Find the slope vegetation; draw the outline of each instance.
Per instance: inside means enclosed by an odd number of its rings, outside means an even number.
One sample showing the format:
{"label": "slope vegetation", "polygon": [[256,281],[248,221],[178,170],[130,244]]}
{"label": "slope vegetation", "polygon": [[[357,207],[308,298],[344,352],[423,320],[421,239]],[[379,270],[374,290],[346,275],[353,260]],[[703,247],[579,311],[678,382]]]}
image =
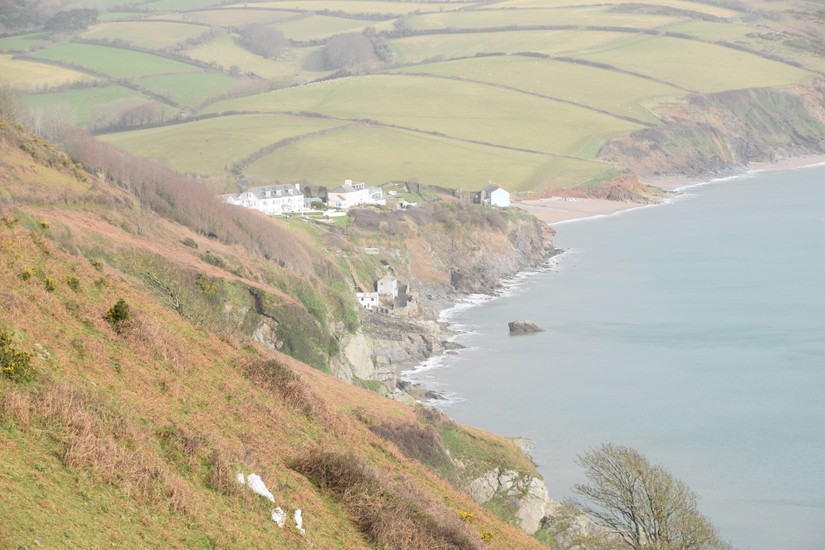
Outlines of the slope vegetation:
{"label": "slope vegetation", "polygon": [[[234,237],[230,227],[208,238],[177,222],[150,191],[114,185],[115,164],[93,175],[40,139],[2,121],[0,125],[0,362],[0,429],[2,433],[0,489],[6,512],[0,539],[1,546],[141,547],[346,548],[532,548],[539,544],[475,504],[453,485],[467,476],[499,466],[535,474],[535,468],[506,440],[429,416],[341,382],[277,350],[263,346],[219,319],[239,302],[209,302],[214,294],[253,290],[261,302],[289,307],[298,302],[272,284],[298,269],[324,274],[324,261],[303,264],[301,251],[314,249],[309,240],[292,233],[292,251]],[[197,257],[208,245],[211,256],[239,260],[247,267],[243,277]],[[282,327],[284,340],[317,324]],[[266,264],[279,273],[268,280],[263,275]],[[218,215],[195,201],[203,216]],[[284,230],[266,219],[272,232]],[[187,287],[186,273],[193,273],[193,284]],[[273,315],[289,325],[282,311]]]}

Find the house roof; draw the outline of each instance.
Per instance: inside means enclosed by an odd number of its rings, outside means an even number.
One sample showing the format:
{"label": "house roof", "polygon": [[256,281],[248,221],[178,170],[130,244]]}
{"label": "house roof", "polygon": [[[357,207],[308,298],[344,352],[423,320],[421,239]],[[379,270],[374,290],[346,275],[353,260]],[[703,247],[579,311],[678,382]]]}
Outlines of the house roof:
{"label": "house roof", "polygon": [[[277,184],[268,186],[258,187],[248,189],[247,192],[251,193],[258,199],[272,198],[273,196],[277,197],[296,196],[301,196],[304,194],[293,184]],[[269,191],[271,195],[267,196],[267,191]]]}
{"label": "house roof", "polygon": [[500,185],[494,184],[489,184],[483,188],[483,191],[488,195],[495,191],[499,189],[506,192]]}
{"label": "house roof", "polygon": [[344,194],[349,193],[353,193],[364,190],[362,188],[358,188],[352,185],[348,184],[344,184],[330,191],[330,193],[342,193]]}

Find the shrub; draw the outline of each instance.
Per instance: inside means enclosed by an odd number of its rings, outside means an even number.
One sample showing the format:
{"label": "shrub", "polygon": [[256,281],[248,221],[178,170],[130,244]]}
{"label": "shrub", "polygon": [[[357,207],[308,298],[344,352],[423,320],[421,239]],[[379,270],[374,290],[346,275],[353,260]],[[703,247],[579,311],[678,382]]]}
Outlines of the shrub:
{"label": "shrub", "polygon": [[31,353],[17,350],[13,345],[11,335],[5,331],[0,331],[0,367],[4,377],[15,382],[24,382],[30,380],[34,377],[34,372],[31,366]]}
{"label": "shrub", "polygon": [[131,315],[129,306],[123,299],[119,299],[105,314],[105,318],[112,326],[115,331],[119,333],[122,331],[123,325],[131,319]]}
{"label": "shrub", "polygon": [[45,277],[43,280],[45,287],[45,289],[49,292],[51,292],[55,290],[55,285],[53,280],[49,277]]}
{"label": "shrub", "polygon": [[206,251],[205,253],[201,255],[201,259],[207,263],[220,268],[224,269],[228,268],[226,262],[219,256],[215,254],[210,251]]}
{"label": "shrub", "polygon": [[45,229],[49,229],[50,225],[48,221],[42,220],[38,223],[41,228]]}
{"label": "shrub", "polygon": [[22,280],[27,281],[31,279],[35,273],[34,269],[30,268],[25,268],[19,275]]}
{"label": "shrub", "polygon": [[80,285],[80,280],[76,277],[71,275],[67,275],[64,279],[66,283],[73,291],[78,292]]}
{"label": "shrub", "polygon": [[186,237],[180,242],[184,245],[194,249],[197,249],[199,245],[198,244],[193,238],[189,237]]}
{"label": "shrub", "polygon": [[98,258],[91,258],[89,261],[93,268],[100,272],[102,272],[104,266],[103,261]]}

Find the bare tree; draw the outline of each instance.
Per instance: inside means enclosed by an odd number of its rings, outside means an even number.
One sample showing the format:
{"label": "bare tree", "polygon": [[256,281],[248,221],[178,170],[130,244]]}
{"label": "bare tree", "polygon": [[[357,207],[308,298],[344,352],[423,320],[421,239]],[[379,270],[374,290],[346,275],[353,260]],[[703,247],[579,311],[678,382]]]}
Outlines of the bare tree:
{"label": "bare tree", "polygon": [[575,503],[598,524],[617,534],[626,547],[635,550],[730,550],[730,545],[720,540],[709,520],[697,510],[697,496],[682,482],[673,478],[663,467],[651,465],[642,455],[630,448],[609,443],[578,457],[578,464],[585,468],[589,484],[576,484],[573,491],[586,499],[586,503]]}

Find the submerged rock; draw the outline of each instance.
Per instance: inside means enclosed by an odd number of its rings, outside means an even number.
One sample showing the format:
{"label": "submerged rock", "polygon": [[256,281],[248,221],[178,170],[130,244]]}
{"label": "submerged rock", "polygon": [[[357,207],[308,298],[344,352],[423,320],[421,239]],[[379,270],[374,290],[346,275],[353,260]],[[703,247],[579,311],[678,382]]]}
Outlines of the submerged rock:
{"label": "submerged rock", "polygon": [[511,334],[523,334],[539,332],[544,332],[544,330],[533,322],[528,320],[522,320],[520,321],[513,321],[508,323],[509,329]]}

